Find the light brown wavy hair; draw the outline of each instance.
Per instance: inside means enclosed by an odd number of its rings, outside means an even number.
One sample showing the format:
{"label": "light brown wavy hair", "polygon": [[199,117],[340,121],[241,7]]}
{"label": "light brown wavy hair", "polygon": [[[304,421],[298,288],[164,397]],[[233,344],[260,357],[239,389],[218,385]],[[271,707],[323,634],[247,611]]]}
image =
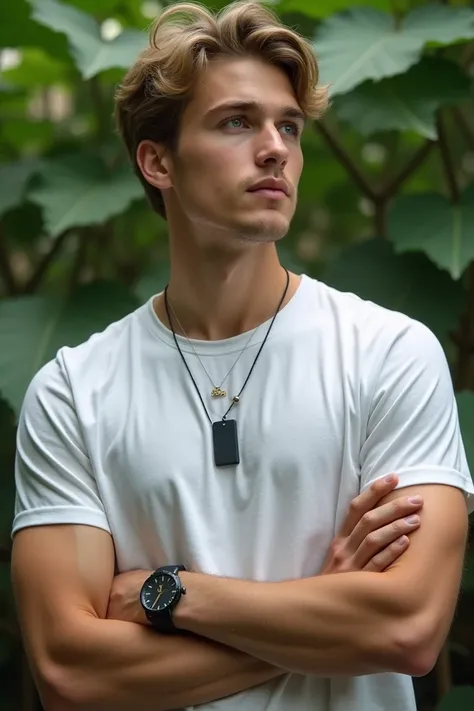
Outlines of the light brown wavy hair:
{"label": "light brown wavy hair", "polygon": [[310,43],[295,31],[283,25],[274,12],[260,3],[239,0],[230,4],[216,14],[198,3],[184,2],[167,7],[151,26],[148,47],[142,52],[117,89],[115,100],[115,112],[117,127],[132,161],[134,169],[142,184],[153,209],[166,219],[165,208],[161,191],[148,183],[137,166],[136,153],[140,142],[147,139],[163,145],[173,152],[177,149],[181,115],[192,98],[197,73],[205,69],[215,57],[256,57],[283,70],[290,80],[299,106],[309,118],[320,118],[327,105],[327,88],[318,86],[319,72],[317,62]]}

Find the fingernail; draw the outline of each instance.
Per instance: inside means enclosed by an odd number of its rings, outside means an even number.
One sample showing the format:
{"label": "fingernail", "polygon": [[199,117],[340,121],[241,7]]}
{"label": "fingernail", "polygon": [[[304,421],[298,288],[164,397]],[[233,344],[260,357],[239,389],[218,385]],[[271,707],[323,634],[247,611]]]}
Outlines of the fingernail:
{"label": "fingernail", "polygon": [[421,496],[415,496],[409,498],[409,502],[413,504],[420,504],[422,501]]}
{"label": "fingernail", "polygon": [[384,480],[387,483],[392,483],[394,481],[394,477],[393,475],[389,475],[385,477]]}
{"label": "fingernail", "polygon": [[406,517],[405,520],[407,523],[412,524],[418,524],[420,519],[419,518],[417,515],[411,515],[413,516]]}

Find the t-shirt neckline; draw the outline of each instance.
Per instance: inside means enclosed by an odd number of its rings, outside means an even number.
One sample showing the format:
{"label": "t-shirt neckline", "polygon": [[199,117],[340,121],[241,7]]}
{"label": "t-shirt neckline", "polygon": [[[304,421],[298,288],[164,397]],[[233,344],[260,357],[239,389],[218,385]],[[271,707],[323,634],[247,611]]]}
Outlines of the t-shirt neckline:
{"label": "t-shirt neckline", "polygon": [[[190,339],[195,351],[200,355],[213,355],[226,354],[241,350],[250,337],[251,331],[248,331],[226,339],[209,341],[196,339]],[[310,280],[306,275],[302,274],[300,282],[297,289],[289,301],[279,312],[268,339],[273,337],[282,330],[286,331],[289,324],[293,322],[295,312],[298,308],[298,304],[302,298]],[[154,298],[164,292],[154,295],[145,303],[143,313],[148,328],[163,342],[176,349],[176,345],[172,333],[161,321],[156,314],[153,305]],[[260,344],[263,340],[273,317],[259,325],[257,332],[251,341],[250,347]],[[183,352],[192,353],[193,349],[184,336],[176,335],[178,343]]]}

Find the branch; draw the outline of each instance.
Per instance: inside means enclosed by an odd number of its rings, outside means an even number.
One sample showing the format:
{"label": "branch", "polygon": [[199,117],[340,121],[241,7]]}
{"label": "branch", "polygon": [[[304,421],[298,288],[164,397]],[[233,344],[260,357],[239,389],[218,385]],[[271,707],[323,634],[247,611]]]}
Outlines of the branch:
{"label": "branch", "polygon": [[442,164],[446,182],[451,199],[454,204],[458,204],[460,197],[460,192],[456,177],[454,166],[448,144],[447,139],[444,122],[442,120],[440,115],[438,114],[437,122],[438,142],[442,160]]}
{"label": "branch", "polygon": [[374,223],[376,232],[376,236],[385,239],[387,235],[386,212],[387,204],[385,200],[380,200],[375,203],[375,208]]}
{"label": "branch", "polygon": [[468,145],[470,149],[474,150],[474,131],[469,124],[466,118],[458,106],[452,109],[453,116],[460,130],[463,135],[465,141]]}
{"label": "branch", "polygon": [[376,203],[380,200],[379,196],[370,185],[361,171],[328,128],[321,121],[315,121],[314,126],[321,134],[339,161],[356,184],[366,197]]}
{"label": "branch", "polygon": [[86,257],[88,244],[88,233],[86,229],[79,231],[78,238],[78,244],[74,261],[72,267],[69,285],[69,293],[72,295],[77,288]]}
{"label": "branch", "polygon": [[4,241],[4,236],[0,227],[0,272],[7,289],[7,294],[10,296],[16,295],[18,288],[11,266],[8,251]]}
{"label": "branch", "polygon": [[100,141],[106,140],[110,133],[110,122],[111,116],[109,110],[109,103],[104,100],[104,96],[101,84],[97,76],[89,78],[88,85],[89,85],[91,101],[96,115],[97,123],[97,139]]}
{"label": "branch", "polygon": [[382,193],[383,199],[388,199],[394,196],[405,182],[418,168],[424,161],[432,149],[436,144],[436,142],[428,139],[412,157],[401,171],[393,178],[392,182],[388,183]]}
{"label": "branch", "polygon": [[55,240],[49,252],[45,254],[24,288],[24,293],[29,294],[34,293],[37,289],[41,282],[52,261],[60,250],[67,238],[71,233],[73,229],[68,229],[61,233]]}

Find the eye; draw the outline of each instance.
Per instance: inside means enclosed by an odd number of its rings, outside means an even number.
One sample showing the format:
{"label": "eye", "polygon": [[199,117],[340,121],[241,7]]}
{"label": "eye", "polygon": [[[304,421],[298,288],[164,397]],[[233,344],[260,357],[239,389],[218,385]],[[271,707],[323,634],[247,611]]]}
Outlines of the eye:
{"label": "eye", "polygon": [[[234,129],[242,128],[245,121],[243,117],[241,116],[237,116],[226,119],[223,123],[222,126],[226,127],[228,126],[231,128],[236,128]],[[241,125],[238,124],[240,123]]]}
{"label": "eye", "polygon": [[291,122],[287,122],[281,127],[284,129],[291,129],[288,131],[285,130],[285,134],[288,135],[292,136],[297,137],[300,135],[300,130],[299,126],[295,123]]}

